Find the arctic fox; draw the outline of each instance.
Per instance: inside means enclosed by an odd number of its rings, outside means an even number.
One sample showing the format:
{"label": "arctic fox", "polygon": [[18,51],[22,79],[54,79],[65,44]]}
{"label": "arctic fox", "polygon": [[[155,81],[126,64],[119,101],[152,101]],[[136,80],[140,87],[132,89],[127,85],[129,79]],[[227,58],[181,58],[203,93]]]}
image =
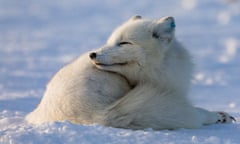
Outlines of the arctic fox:
{"label": "arctic fox", "polygon": [[67,120],[74,123],[85,124],[97,123],[102,125],[122,128],[139,129],[152,128],[157,130],[162,129],[193,128],[198,128],[204,125],[218,123],[231,123],[235,119],[224,112],[212,112],[201,108],[197,108],[191,105],[187,98],[188,93],[193,70],[193,66],[190,54],[176,39],[174,34],[175,28],[175,22],[173,17],[164,17],[158,20],[152,20],[142,19],[141,16],[134,16],[114,31],[105,45],[96,51],[84,55],[60,70],[49,83],[47,89],[39,106],[31,113],[26,117],[29,122],[37,124],[46,122]]}

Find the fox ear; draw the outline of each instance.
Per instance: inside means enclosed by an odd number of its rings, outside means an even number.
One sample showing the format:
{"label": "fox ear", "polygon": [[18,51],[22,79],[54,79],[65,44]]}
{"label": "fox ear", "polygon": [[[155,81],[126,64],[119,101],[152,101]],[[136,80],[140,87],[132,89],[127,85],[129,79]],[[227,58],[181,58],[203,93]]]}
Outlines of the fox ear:
{"label": "fox ear", "polygon": [[175,22],[173,17],[164,17],[162,18],[156,22],[156,23],[153,29],[152,36],[154,38],[162,40],[160,41],[169,42],[167,43],[171,42],[174,36],[175,26],[176,28]]}
{"label": "fox ear", "polygon": [[139,15],[137,15],[132,17],[131,16],[130,20],[138,20],[143,18]]}

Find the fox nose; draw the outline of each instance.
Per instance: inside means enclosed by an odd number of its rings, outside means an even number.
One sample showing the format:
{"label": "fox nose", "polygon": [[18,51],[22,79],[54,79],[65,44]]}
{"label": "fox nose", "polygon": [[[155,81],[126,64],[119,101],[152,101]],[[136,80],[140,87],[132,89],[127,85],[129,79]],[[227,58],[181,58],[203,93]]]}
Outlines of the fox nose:
{"label": "fox nose", "polygon": [[93,52],[89,54],[89,56],[91,59],[95,59],[97,55],[95,52]]}

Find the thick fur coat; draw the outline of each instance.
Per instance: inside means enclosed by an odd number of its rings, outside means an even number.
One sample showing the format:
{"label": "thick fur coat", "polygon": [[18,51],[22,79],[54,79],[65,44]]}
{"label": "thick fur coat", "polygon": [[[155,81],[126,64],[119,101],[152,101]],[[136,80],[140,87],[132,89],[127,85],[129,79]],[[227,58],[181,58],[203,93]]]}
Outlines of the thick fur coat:
{"label": "thick fur coat", "polygon": [[85,55],[60,70],[53,78],[48,85],[45,95],[36,110],[31,113],[27,116],[27,120],[32,123],[37,123],[67,120],[75,123],[86,124],[97,123],[108,126],[124,128],[137,129],[151,128],[156,129],[198,128],[204,125],[218,123],[232,122],[234,118],[223,112],[213,112],[200,108],[196,108],[188,101],[187,97],[193,70],[193,66],[190,54],[175,38],[175,22],[173,17],[165,17],[158,20],[151,20],[143,19],[139,16],[135,16],[116,29],[112,34],[105,45],[99,49],[89,54],[89,57]]}

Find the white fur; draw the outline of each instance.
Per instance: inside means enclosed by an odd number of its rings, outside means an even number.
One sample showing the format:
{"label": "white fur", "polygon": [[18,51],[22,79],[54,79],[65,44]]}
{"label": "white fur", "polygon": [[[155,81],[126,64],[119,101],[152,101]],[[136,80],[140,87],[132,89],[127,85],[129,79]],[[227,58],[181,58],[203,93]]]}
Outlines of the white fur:
{"label": "white fur", "polygon": [[56,75],[52,78],[48,85],[45,93],[40,103],[36,109],[28,115],[27,114],[26,120],[30,123],[36,124],[40,124],[45,122],[62,121],[67,120],[74,123],[88,124],[97,122],[95,117],[99,116],[98,115],[99,111],[101,111],[118,99],[124,95],[130,89],[129,85],[125,79],[119,75],[99,70],[93,65],[89,58],[88,54],[84,54],[77,59],[71,63],[67,65],[58,71]]}
{"label": "white fur", "polygon": [[114,31],[107,42],[106,45],[92,53],[92,61],[99,70],[90,64],[89,59],[84,56],[60,70],[50,82],[46,92],[38,108],[27,117],[27,120],[33,123],[39,123],[51,121],[55,121],[68,120],[75,123],[87,124],[92,123],[97,123],[108,126],[136,129],[142,129],[146,128],[161,129],[192,128],[198,128],[205,124],[210,124],[220,122],[231,122],[233,118],[226,113],[212,112],[199,108],[193,107],[187,99],[193,68],[190,55],[176,39],[174,35],[175,23],[173,17],[165,17],[158,20],[148,20],[142,19],[138,16],[132,18]]}
{"label": "white fur", "polygon": [[174,29],[175,25],[173,17],[165,17],[159,20],[148,20],[132,18],[113,32],[107,43],[103,48],[96,52],[97,57],[93,59],[99,69],[118,73],[126,77],[130,83],[130,84],[135,86],[130,92],[116,102],[105,111],[102,124],[117,127],[136,129],[150,128],[157,129],[195,128],[198,128],[205,124],[217,123],[217,121],[226,122],[231,122],[233,118],[224,112],[225,117],[218,113],[220,112],[212,112],[199,108],[193,107],[187,98],[190,81],[192,76],[193,66],[191,57],[187,51],[174,37]]}

